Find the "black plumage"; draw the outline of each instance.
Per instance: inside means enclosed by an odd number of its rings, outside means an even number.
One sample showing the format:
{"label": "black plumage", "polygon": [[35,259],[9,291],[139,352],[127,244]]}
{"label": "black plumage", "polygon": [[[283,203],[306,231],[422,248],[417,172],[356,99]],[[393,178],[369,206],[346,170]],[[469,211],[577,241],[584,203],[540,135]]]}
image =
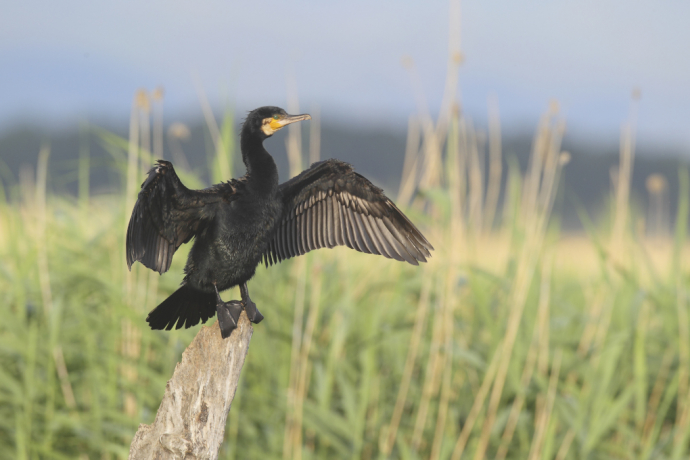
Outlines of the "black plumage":
{"label": "black plumage", "polygon": [[[249,297],[246,284],[262,260],[268,265],[320,248],[343,245],[365,253],[377,254],[416,265],[425,262],[433,248],[422,234],[382,191],[344,162],[333,159],[316,163],[296,177],[279,185],[277,168],[273,159],[263,146],[263,141],[288,124],[311,118],[307,115],[290,116],[277,107],[263,107],[250,112],[241,130],[241,151],[247,170],[245,176],[201,190],[190,190],[181,183],[171,163],[161,160],[150,170],[141,190],[128,227],[126,255],[129,268],[136,261],[162,274],[170,268],[173,254],[181,244],[195,239],[187,261],[182,286],[149,314],[147,320],[152,329],[187,328],[218,314],[222,336],[228,337],[235,327],[242,309],[246,310],[250,320],[258,323],[264,318]],[[242,301],[222,302],[218,292],[240,285]]]}

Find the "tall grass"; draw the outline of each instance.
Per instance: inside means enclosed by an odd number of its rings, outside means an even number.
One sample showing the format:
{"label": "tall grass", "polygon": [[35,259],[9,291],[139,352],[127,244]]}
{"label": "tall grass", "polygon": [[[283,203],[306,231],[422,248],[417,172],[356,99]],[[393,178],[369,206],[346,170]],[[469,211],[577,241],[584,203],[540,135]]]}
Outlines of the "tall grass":
{"label": "tall grass", "polygon": [[[623,128],[620,169],[614,176],[612,223],[598,228],[583,213],[588,235],[562,235],[552,211],[562,169],[571,155],[560,150],[565,125],[553,103],[537,125],[530,161],[523,171],[512,159],[504,180],[497,102],[493,102],[487,158],[482,135],[454,104],[448,102],[435,122],[423,109],[412,119],[399,200],[437,249],[429,263],[417,268],[342,248],[317,252],[256,273],[251,293],[267,317],[256,329],[229,419],[221,459],[397,458],[406,459],[687,458],[690,427],[690,334],[688,325],[686,246],[689,182],[686,171],[679,172],[681,190],[674,237],[649,240],[635,226],[628,195],[634,156],[634,123]],[[88,183],[80,185],[79,199],[49,194],[49,145],[40,150],[37,174],[23,174],[17,200],[1,199],[0,212],[0,458],[125,458],[138,423],[152,421],[172,369],[197,329],[168,332],[150,331],[143,320],[147,312],[176,288],[188,248],[181,248],[169,273],[161,277],[137,264],[128,273],[124,260],[124,229],[146,167],[152,163],[151,146],[162,151],[162,92],[152,98],[143,91],[134,98],[129,140],[91,128],[112,154],[113,166],[122,179],[122,193],[88,197]],[[234,120],[228,115],[219,126],[209,108],[205,108],[212,144],[208,165],[220,181],[231,175],[235,148]],[[307,160],[298,129],[286,139],[293,173]],[[312,123],[308,159],[320,158],[318,123]],[[79,179],[88,182],[88,151],[79,152]],[[179,174],[190,187],[204,186],[192,172],[180,167]],[[451,56],[448,88],[453,88],[459,57]]]}

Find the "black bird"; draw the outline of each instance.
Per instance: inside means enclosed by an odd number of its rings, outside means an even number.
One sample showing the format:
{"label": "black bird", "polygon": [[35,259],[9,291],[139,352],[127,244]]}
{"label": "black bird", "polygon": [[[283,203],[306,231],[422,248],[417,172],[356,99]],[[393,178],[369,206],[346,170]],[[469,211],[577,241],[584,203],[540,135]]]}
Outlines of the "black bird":
{"label": "black bird", "polygon": [[[206,321],[217,313],[222,337],[227,338],[236,327],[242,308],[254,324],[264,319],[248,295],[247,283],[262,260],[268,265],[320,248],[344,245],[365,253],[378,254],[415,265],[426,260],[433,248],[423,235],[382,191],[344,162],[333,159],[315,163],[308,169],[281,185],[273,157],[263,148],[263,141],[290,123],[312,119],[309,115],[289,115],[282,109],[275,107],[261,107],[249,113],[241,129],[241,153],[247,172],[243,177],[218,184],[203,190],[190,190],[183,185],[170,162],[159,160],[143,183],[128,226],[126,241],[126,255],[129,268],[136,261],[162,274],[170,268],[173,255],[180,245],[196,239],[189,254],[181,287],[148,314],[147,321],[152,329],[187,328]],[[219,292],[240,285],[241,301],[222,302]]]}

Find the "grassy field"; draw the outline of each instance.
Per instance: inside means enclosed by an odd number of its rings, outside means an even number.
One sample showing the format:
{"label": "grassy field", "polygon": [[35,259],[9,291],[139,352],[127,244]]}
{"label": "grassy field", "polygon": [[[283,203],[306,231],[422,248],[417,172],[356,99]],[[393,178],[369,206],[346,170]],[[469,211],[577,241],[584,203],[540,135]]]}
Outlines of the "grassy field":
{"label": "grassy field", "polygon": [[[256,327],[240,384],[229,417],[222,459],[512,459],[687,458],[690,453],[690,346],[686,230],[689,190],[687,172],[680,171],[681,196],[674,235],[648,237],[628,201],[633,155],[633,130],[625,128],[608,223],[593,225],[583,213],[586,235],[562,235],[552,213],[560,172],[570,157],[559,149],[564,124],[553,106],[538,125],[529,166],[503,171],[497,118],[493,119],[486,156],[471,123],[451,109],[436,124],[423,117],[411,122],[408,150],[398,202],[421,227],[436,249],[430,262],[418,268],[341,248],[316,252],[269,269],[260,268],[251,283],[252,296],[267,319]],[[169,273],[161,277],[138,264],[128,273],[124,253],[125,228],[143,175],[162,144],[155,126],[150,137],[147,106],[139,100],[135,105],[130,140],[93,130],[113,154],[112,171],[121,177],[122,191],[110,195],[88,196],[89,154],[78,154],[79,198],[46,194],[50,161],[48,145],[40,153],[37,173],[24,174],[16,187],[4,184],[11,196],[0,198],[0,459],[124,459],[139,422],[151,423],[175,364],[199,328],[171,332],[149,331],[144,320],[146,313],[178,286],[188,247],[180,250]],[[208,165],[220,180],[232,175],[233,121],[230,117],[219,127],[209,124],[215,147]],[[291,131],[287,142],[293,172],[320,155],[317,148],[302,156],[298,131]],[[203,186],[191,171],[179,171],[188,186]],[[318,145],[318,131],[314,131],[309,145]]]}

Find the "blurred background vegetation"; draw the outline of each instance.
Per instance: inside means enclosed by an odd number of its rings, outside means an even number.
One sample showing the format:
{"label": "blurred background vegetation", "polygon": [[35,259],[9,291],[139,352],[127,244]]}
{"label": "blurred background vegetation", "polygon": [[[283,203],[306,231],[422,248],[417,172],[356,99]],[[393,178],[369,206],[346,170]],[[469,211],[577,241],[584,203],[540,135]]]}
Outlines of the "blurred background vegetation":
{"label": "blurred background vegetation", "polygon": [[[665,144],[636,145],[641,92],[633,89],[620,123],[620,145],[566,136],[564,109],[552,100],[529,134],[505,130],[497,99],[490,99],[486,123],[475,123],[460,103],[458,79],[464,60],[451,16],[445,92],[433,117],[419,84],[411,91],[418,105],[405,128],[322,122],[321,109],[312,109],[313,121],[266,142],[286,179],[322,157],[343,158],[385,188],[437,248],[428,264],[414,267],[344,249],[323,250],[256,272],[251,294],[267,318],[257,325],[230,415],[220,458],[229,459],[388,459],[512,459],[687,458],[690,453],[690,325],[688,315],[687,231],[690,185],[685,159]],[[148,330],[144,316],[178,286],[188,247],[181,247],[169,273],[162,277],[138,264],[126,270],[123,236],[138,189],[154,158],[170,159],[186,186],[199,188],[243,173],[236,139],[241,118],[233,108],[214,112],[203,90],[199,90],[203,119],[168,122],[163,110],[166,93],[157,88],[134,93],[128,124],[84,122],[56,130],[27,124],[0,132],[0,444],[0,459],[125,459],[138,423],[151,423],[176,362],[199,328],[169,332]],[[300,112],[296,88],[288,84],[287,111]],[[419,79],[414,60],[402,61],[413,82]]]}

